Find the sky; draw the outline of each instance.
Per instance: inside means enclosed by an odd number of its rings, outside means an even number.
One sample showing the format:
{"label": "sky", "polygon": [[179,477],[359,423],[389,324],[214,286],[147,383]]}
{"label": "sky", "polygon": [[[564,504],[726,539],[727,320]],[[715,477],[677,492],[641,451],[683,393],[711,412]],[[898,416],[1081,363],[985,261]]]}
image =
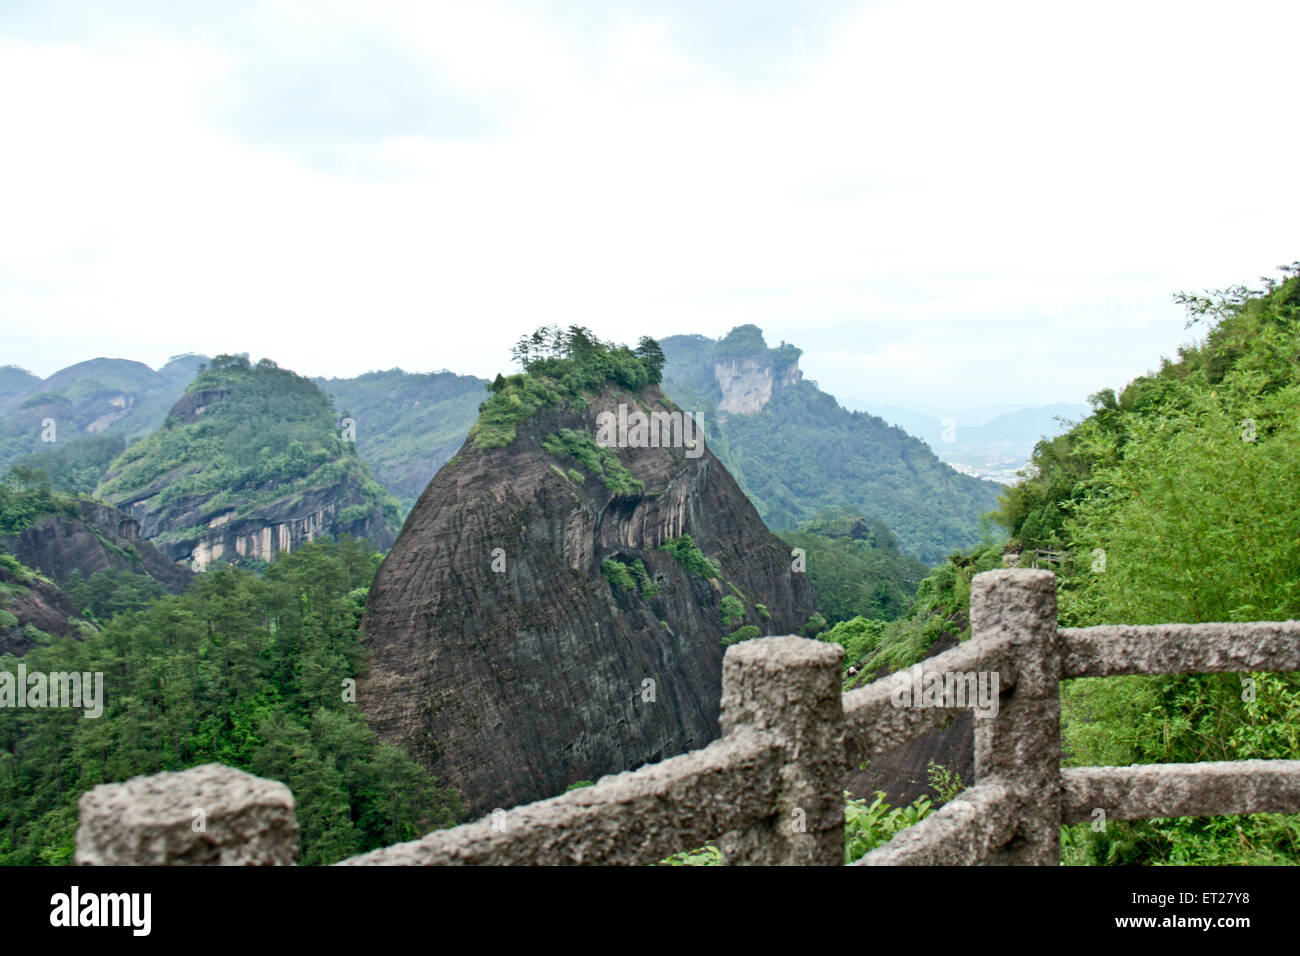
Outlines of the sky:
{"label": "sky", "polygon": [[42,375],[98,355],[162,364],[174,353],[248,352],[309,375],[350,376],[372,369],[449,370],[489,377],[509,368],[512,342],[539,325],[579,323],[617,342],[692,332],[717,337],[745,322],[804,349],[803,373],[843,400],[960,416],[966,408],[1075,402],[1151,369],[1192,336],[1172,294],[1251,282],[1300,257],[1293,173],[1300,135],[1292,113],[1300,3],[929,2],[826,3],[588,2],[36,3],[8,0],[0,6],[0,359]]}

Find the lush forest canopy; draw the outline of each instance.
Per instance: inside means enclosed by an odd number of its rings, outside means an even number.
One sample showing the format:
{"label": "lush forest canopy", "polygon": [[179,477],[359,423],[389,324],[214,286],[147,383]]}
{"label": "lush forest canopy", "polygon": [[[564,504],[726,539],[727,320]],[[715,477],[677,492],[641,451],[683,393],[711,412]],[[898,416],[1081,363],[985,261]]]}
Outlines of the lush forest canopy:
{"label": "lush forest canopy", "polygon": [[910,608],[918,586],[928,572],[926,565],[899,552],[897,536],[879,520],[868,521],[846,512],[801,525],[797,531],[782,533],[781,538],[793,548],[801,548],[806,558],[806,569],[813,583],[824,624],[834,625],[858,616],[874,620],[892,620],[900,617]]}
{"label": "lush forest canopy", "polygon": [[[118,614],[84,641],[65,640],[30,652],[22,659],[28,670],[104,672],[106,706],[101,718],[86,718],[80,710],[0,708],[0,864],[68,863],[74,848],[79,795],[97,784],[217,761],[288,784],[296,800],[302,863],[323,864],[414,837],[461,819],[458,794],[439,785],[397,747],[376,740],[346,691],[365,664],[357,624],[379,556],[356,542],[313,543],[270,564],[262,576],[226,565],[204,573],[184,595],[159,599]],[[4,656],[0,669],[15,673],[18,660]]]}

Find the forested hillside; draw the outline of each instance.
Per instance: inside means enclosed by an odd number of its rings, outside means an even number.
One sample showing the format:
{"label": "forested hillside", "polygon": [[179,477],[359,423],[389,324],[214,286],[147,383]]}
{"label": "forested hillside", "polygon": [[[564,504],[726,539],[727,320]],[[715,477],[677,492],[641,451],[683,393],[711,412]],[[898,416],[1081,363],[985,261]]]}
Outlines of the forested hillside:
{"label": "forested hillside", "polygon": [[243,356],[219,356],[196,376],[161,428],[132,444],[113,462],[94,495],[127,511],[140,522],[141,532],[174,559],[189,561],[200,568],[223,557],[267,561],[275,553],[325,535],[353,534],[387,548],[399,527],[399,503],[371,477],[352,442],[346,440],[334,409],[316,384],[265,359],[253,365]]}
{"label": "forested hillside", "polygon": [[[22,660],[29,671],[104,673],[104,712],[88,719],[77,709],[0,708],[0,864],[57,864],[71,861],[77,825],[77,800],[84,791],[100,783],[217,761],[288,784],[295,797],[303,863],[329,863],[366,850],[413,838],[461,818],[459,795],[439,784],[395,746],[377,741],[361,717],[349,685],[365,666],[357,626],[379,557],[356,542],[318,542],[274,561],[261,576],[229,565],[199,576],[189,592],[122,613],[86,641],[63,641],[32,649]],[[16,673],[17,659],[0,655],[0,670]]]}
{"label": "forested hillside", "polygon": [[455,453],[476,418],[479,406],[486,397],[487,380],[445,372],[409,373],[394,369],[366,373],[354,378],[314,379],[331,399],[340,416],[354,420],[356,446],[378,481],[397,497],[406,511],[412,506],[437,471]]}
{"label": "forested hillside", "polygon": [[981,539],[980,517],[995,506],[1000,486],[961,474],[939,460],[926,444],[871,414],[849,411],[798,372],[799,349],[787,344],[768,350],[760,329],[742,325],[718,342],[701,336],[675,336],[663,339],[665,392],[685,410],[701,412],[711,448],[733,473],[770,528],[788,530],[841,509],[883,522],[897,535],[902,551],[932,565],[954,549],[968,548]]}
{"label": "forested hillside", "polygon": [[[1004,492],[997,517],[1012,537],[1010,559],[1029,565],[1037,548],[1063,552],[1068,560],[1057,566],[1061,624],[1072,626],[1300,619],[1300,345],[1300,269],[1300,263],[1262,286],[1181,297],[1201,338],[1118,392],[1104,389],[1091,397],[1092,413],[1069,432],[1035,447],[1031,477]],[[1266,758],[1294,759],[1300,751],[1300,674],[1254,674],[1079,679],[1063,686],[1063,728],[1069,766]],[[1075,863],[1293,863],[1300,858],[1300,817],[1267,814],[1246,817],[1184,818],[1110,824],[1100,833],[1083,824],[1066,830],[1065,858]],[[850,684],[912,664],[938,642],[967,638],[970,577],[1003,564],[1003,548],[991,547],[951,557],[921,584],[912,613],[892,625],[855,618],[822,635],[849,647],[848,662],[861,668]]]}
{"label": "forested hillside", "polygon": [[[1035,477],[1006,494],[1000,518],[1017,543],[1066,549],[1073,558],[1062,571],[1061,618],[1067,625],[1300,619],[1300,362],[1300,269],[1299,262],[1258,289],[1239,288],[1184,298],[1194,327],[1205,338],[1118,392],[1103,390],[1092,397],[1093,414],[1062,437],[1040,444],[1034,453]],[[1073,764],[1295,758],[1300,749],[1300,674],[1185,675],[1073,681],[1068,690],[1064,729]],[[1295,862],[1300,853],[1300,816],[1261,815],[1247,818],[1162,820],[1110,826],[1104,834],[1077,827],[1071,834],[1076,855],[1086,862]]]}

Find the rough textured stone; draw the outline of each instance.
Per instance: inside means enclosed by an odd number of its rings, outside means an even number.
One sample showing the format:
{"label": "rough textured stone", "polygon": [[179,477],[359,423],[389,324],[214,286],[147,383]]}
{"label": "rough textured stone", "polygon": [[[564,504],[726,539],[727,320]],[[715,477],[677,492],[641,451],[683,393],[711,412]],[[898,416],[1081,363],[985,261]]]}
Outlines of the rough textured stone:
{"label": "rough textured stone", "polygon": [[218,764],[208,764],[184,771],[137,777],[122,783],[100,785],[82,796],[79,803],[80,822],[75,858],[80,865],[291,865],[297,856],[297,826],[292,795],[285,785]]}
{"label": "rough textured stone", "polygon": [[[791,571],[789,549],[766,529],[754,508],[710,451],[689,459],[684,447],[611,449],[644,489],[638,494],[617,495],[566,455],[551,454],[540,447],[550,434],[566,428],[594,437],[598,412],[636,406],[637,398],[612,390],[589,399],[585,410],[546,408],[517,427],[517,438],[507,447],[479,450],[468,442],[423,493],[371,586],[362,633],[373,654],[370,672],[359,682],[357,699],[371,727],[424,764],[443,783],[457,787],[474,815],[552,796],[574,782],[648,764],[707,744],[718,737],[723,641],[729,632],[719,607],[734,587],[744,595],[745,623],[779,635],[802,627],[816,602],[807,575]],[[600,573],[603,559],[641,560],[660,589],[652,598],[613,589]],[[696,578],[659,546],[685,533],[719,566],[725,581]],[[672,409],[652,385],[639,394],[650,409]],[[646,681],[653,681],[654,700],[646,699]]]}
{"label": "rough textured stone", "polygon": [[841,865],[844,859],[844,814],[841,787],[845,769],[844,724],[841,696],[840,663],[844,650],[838,645],[790,636],[754,640],[732,647],[724,659],[722,717],[724,735],[747,730],[770,734],[785,750],[781,789],[773,816],[747,829],[729,832],[720,843],[725,863],[734,864],[764,864]]}
{"label": "rough textured stone", "polygon": [[1060,790],[1059,682],[1061,670],[1054,575],[1046,570],[1000,569],[975,575],[971,588],[972,643],[1010,641],[1015,651],[1018,678],[1009,692],[1004,692],[998,716],[975,719],[975,782],[1007,784],[1021,801],[1016,833],[1004,847],[988,855],[987,863],[1055,865],[1059,860]]}
{"label": "rough textured stone", "polygon": [[[898,707],[894,699],[894,684],[891,678],[884,678],[845,694],[843,698],[846,726],[846,747],[849,764],[856,764],[904,744],[923,733],[948,721],[957,709],[944,707]],[[920,663],[921,674],[938,673],[997,672],[1000,692],[1006,693],[1017,681],[1017,650],[1009,636],[987,636],[979,641],[971,640]]]}
{"label": "rough textured stone", "polygon": [[1240,814],[1269,812],[1294,813],[1300,808],[1300,760],[1244,760],[1182,764],[1159,764],[1124,767],[1095,767],[1062,770],[1064,794],[1064,824],[1092,820],[1095,809],[1102,809],[1109,820],[1128,820],[1161,817]]}
{"label": "rough textured stone", "polygon": [[768,734],[746,732],[715,742],[708,747],[633,771],[602,778],[596,785],[507,811],[494,812],[486,820],[435,832],[422,839],[385,848],[344,861],[341,865],[497,865],[652,864],[675,852],[706,845],[731,827],[769,818],[775,810],[785,752]]}
{"label": "rough textured stone", "polygon": [[1300,621],[1276,622],[1175,624],[1136,626],[1106,626],[1060,630],[1063,658],[1063,678],[1130,674],[1161,674],[1300,670]]}
{"label": "rough textured stone", "polygon": [[990,783],[971,788],[916,825],[900,832],[886,844],[867,854],[854,864],[862,866],[928,865],[977,865],[1013,838],[1021,800],[1010,787],[1000,783]]}

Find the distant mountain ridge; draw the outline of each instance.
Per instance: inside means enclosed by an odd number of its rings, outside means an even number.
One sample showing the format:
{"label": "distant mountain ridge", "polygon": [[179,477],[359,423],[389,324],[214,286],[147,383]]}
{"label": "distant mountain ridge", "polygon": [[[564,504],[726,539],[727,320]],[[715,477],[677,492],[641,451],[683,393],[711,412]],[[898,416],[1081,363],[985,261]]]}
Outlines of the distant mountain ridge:
{"label": "distant mountain ridge", "polygon": [[441,466],[449,460],[463,442],[486,396],[488,380],[449,372],[409,373],[396,368],[385,371],[374,371],[352,378],[313,379],[331,398],[340,416],[353,418],[357,448],[378,479],[409,510]]}
{"label": "distant mountain ridge", "polygon": [[124,440],[156,430],[196,373],[205,356],[188,354],[175,357],[157,371],[142,363],[123,359],[97,358],[66,367],[44,379],[11,365],[0,368],[0,473],[21,456],[49,451],[89,436],[120,435]]}
{"label": "distant mountain ridge", "polygon": [[[661,341],[666,360],[663,390],[683,408],[702,412],[710,445],[772,528],[785,531],[841,510],[884,521],[898,535],[902,551],[930,563],[979,539],[979,514],[994,507],[996,489],[945,467],[925,445],[872,415],[847,411],[814,384],[803,380],[797,347],[784,343],[769,350],[760,329],[748,324],[717,340],[698,335],[671,336]],[[13,366],[0,368],[0,469],[17,462],[50,472],[62,489],[89,492],[98,487],[110,462],[125,450],[125,438],[139,438],[161,425],[204,361],[201,355],[178,356],[157,372],[140,363],[100,358],[68,367],[42,381]],[[377,481],[398,499],[400,518],[462,443],[487,396],[486,379],[447,372],[412,373],[397,368],[346,378],[311,379],[331,399],[337,419],[351,418],[356,450]],[[40,442],[40,422],[53,417],[59,426],[57,445]],[[145,534],[158,532],[144,517]]]}
{"label": "distant mountain ridge", "polygon": [[660,342],[666,359],[663,391],[685,410],[701,412],[711,448],[740,482],[770,528],[791,530],[830,511],[848,509],[869,519],[882,519],[897,536],[902,550],[930,563],[981,540],[980,517],[995,507],[999,486],[959,473],[941,461],[922,441],[870,414],[848,411],[811,381],[804,380],[798,368],[799,349],[785,343],[770,350],[757,326],[743,325],[718,341],[699,335],[667,337]]}

